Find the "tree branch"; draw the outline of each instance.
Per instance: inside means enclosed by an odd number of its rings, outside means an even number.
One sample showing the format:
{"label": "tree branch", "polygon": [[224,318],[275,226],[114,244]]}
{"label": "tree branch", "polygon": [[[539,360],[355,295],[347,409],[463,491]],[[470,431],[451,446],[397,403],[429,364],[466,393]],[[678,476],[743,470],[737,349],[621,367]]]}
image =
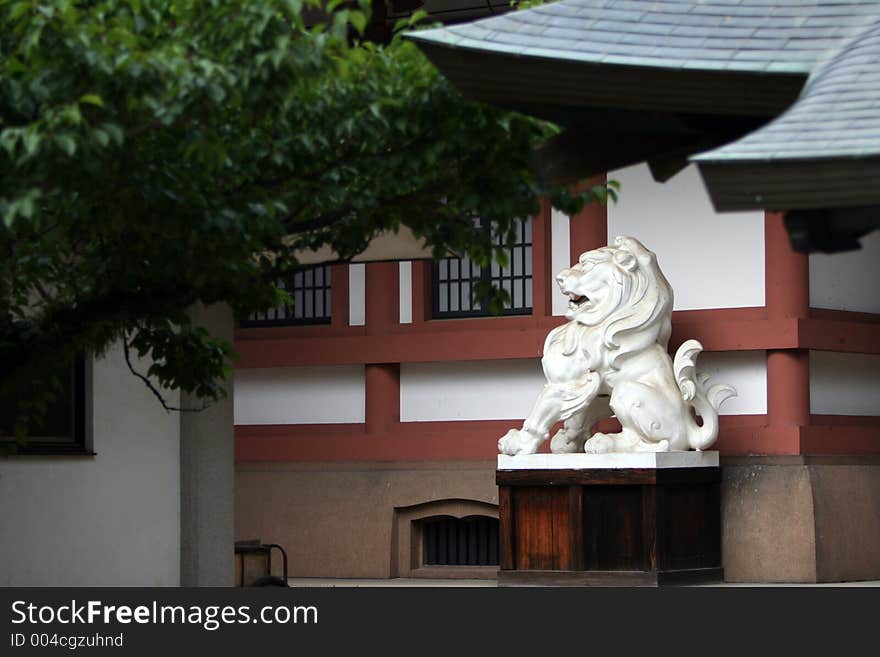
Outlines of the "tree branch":
{"label": "tree branch", "polygon": [[170,406],[160,392],[146,376],[136,370],[131,362],[129,345],[127,335],[123,333],[123,347],[125,360],[129,370],[133,375],[140,379],[153,394],[167,412],[192,412],[196,413],[204,411],[212,405],[205,401],[200,408],[187,408]]}
{"label": "tree branch", "polygon": [[264,189],[274,189],[290,182],[313,183],[331,171],[343,165],[363,164],[363,162],[405,153],[414,147],[429,143],[436,138],[432,135],[410,139],[398,145],[388,146],[377,152],[358,153],[355,149],[348,149],[333,159],[325,163],[318,169],[304,173],[292,173],[281,176],[269,178],[265,177],[246,182],[230,190],[229,195],[239,196],[245,189],[256,187]]}
{"label": "tree branch", "polygon": [[[322,214],[305,221],[296,222],[293,214],[288,215],[280,220],[286,229],[293,233],[307,232],[330,226],[356,210],[355,205],[349,204],[341,207],[336,210]],[[405,193],[377,199],[374,204],[377,207],[382,207],[416,199],[423,195],[427,196],[442,191],[443,185],[438,184],[416,189]]]}
{"label": "tree branch", "polygon": [[165,124],[162,119],[158,118],[153,119],[146,123],[139,126],[131,127],[124,131],[125,138],[132,138],[159,128],[176,126],[188,120],[188,113],[182,112],[168,124]]}

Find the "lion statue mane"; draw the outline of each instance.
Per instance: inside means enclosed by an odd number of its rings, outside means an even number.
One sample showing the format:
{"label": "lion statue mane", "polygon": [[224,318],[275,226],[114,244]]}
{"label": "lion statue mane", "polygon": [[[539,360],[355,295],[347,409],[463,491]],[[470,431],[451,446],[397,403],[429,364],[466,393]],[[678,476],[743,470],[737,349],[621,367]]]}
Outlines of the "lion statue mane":
{"label": "lion statue mane", "polygon": [[[671,328],[673,291],[658,265],[656,255],[632,237],[620,236],[610,246],[583,253],[576,264],[555,277],[563,294],[569,298],[565,324],[550,331],[543,348],[542,367],[547,381],[522,429],[512,429],[499,440],[499,452],[510,455],[534,453],[547,438],[552,426],[562,420],[564,424],[551,441],[551,451],[558,453],[587,452],[655,452],[707,448],[716,441],[718,430],[718,407],[737,392],[730,385],[707,386],[707,377],[696,375],[696,360],[703,347],[696,339],[683,342],[672,360],[667,349]],[[615,415],[623,428],[617,434],[590,433],[596,421]],[[695,414],[703,420],[698,425]]]}

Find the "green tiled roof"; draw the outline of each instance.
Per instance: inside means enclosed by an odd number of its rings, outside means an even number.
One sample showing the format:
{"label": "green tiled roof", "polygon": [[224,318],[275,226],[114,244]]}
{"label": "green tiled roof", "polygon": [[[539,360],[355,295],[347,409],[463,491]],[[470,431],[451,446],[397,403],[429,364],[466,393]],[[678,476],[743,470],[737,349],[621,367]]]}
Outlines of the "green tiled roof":
{"label": "green tiled roof", "polygon": [[766,207],[773,209],[805,209],[880,205],[880,52],[880,24],[878,20],[817,68],[796,102],[786,111],[764,126],[731,143],[691,158],[699,165],[716,208],[726,210]]}
{"label": "green tiled roof", "polygon": [[809,73],[816,62],[846,39],[863,30],[866,23],[880,18],[880,4],[875,0],[820,1],[714,0],[562,0],[553,3],[464,24],[413,33],[409,37],[418,42],[529,57],[538,57],[588,63],[756,72],[792,72]]}
{"label": "green tiled roof", "polygon": [[697,162],[798,160],[847,157],[859,158],[880,156],[880,20],[845,46],[827,62],[818,67],[797,101],[791,108],[765,126],[730,144],[693,158]]}
{"label": "green tiled roof", "polygon": [[[570,146],[555,144],[557,163],[580,163],[580,169],[648,160],[654,171],[668,170],[668,159],[706,151],[690,158],[699,165],[717,209],[839,207],[880,204],[880,22],[880,0],[561,0],[550,4],[463,24],[408,34],[464,93],[477,99],[524,111],[565,125],[573,136]],[[583,144],[604,143],[590,159],[576,154]]]}

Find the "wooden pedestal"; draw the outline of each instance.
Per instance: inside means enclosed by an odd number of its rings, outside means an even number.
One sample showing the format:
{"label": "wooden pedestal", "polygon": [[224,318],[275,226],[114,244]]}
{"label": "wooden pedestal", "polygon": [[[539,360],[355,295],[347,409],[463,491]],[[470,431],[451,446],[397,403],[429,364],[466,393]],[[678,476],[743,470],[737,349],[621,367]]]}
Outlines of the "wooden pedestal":
{"label": "wooden pedestal", "polygon": [[654,586],[722,580],[720,528],[720,471],[718,466],[662,469],[622,468],[573,469],[569,470],[527,469],[498,471],[500,526],[500,558],[499,585]]}

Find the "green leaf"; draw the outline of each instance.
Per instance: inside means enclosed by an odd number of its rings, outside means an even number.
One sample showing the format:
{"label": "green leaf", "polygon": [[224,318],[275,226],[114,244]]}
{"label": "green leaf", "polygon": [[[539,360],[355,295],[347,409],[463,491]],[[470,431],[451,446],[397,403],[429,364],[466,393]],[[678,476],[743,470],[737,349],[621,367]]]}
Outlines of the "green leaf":
{"label": "green leaf", "polygon": [[33,217],[35,206],[33,196],[29,195],[19,201],[18,212],[22,217],[29,219]]}
{"label": "green leaf", "polygon": [[354,28],[356,29],[359,34],[363,34],[367,24],[367,16],[361,11],[353,10],[349,12],[349,20]]}
{"label": "green leaf", "polygon": [[76,151],[76,142],[69,134],[60,134],[55,137],[56,144],[69,156],[73,156]]}
{"label": "green leaf", "polygon": [[31,2],[16,2],[11,8],[10,12],[10,16],[13,20],[17,20],[33,8]]}
{"label": "green leaf", "polygon": [[109,145],[110,139],[109,135],[106,131],[99,128],[97,128],[92,131],[93,138],[98,142],[100,146],[105,147]]}
{"label": "green leaf", "polygon": [[23,142],[26,154],[30,156],[35,154],[41,141],[41,136],[33,130],[28,130],[24,135]]}
{"label": "green leaf", "polygon": [[429,14],[426,10],[422,9],[418,9],[412,13],[409,19],[410,25],[414,25],[421,21],[429,16]]}
{"label": "green leaf", "polygon": [[13,155],[17,143],[19,139],[19,130],[10,128],[0,131],[0,146],[7,152],[9,156]]}
{"label": "green leaf", "polygon": [[125,139],[124,133],[121,127],[118,125],[110,123],[105,123],[101,125],[101,129],[107,133],[112,141],[113,141],[118,145],[122,145]]}
{"label": "green leaf", "polygon": [[85,94],[79,98],[79,102],[83,104],[88,104],[100,107],[104,107],[103,99],[99,95],[95,94]]}

